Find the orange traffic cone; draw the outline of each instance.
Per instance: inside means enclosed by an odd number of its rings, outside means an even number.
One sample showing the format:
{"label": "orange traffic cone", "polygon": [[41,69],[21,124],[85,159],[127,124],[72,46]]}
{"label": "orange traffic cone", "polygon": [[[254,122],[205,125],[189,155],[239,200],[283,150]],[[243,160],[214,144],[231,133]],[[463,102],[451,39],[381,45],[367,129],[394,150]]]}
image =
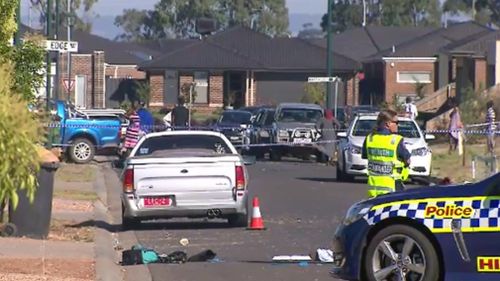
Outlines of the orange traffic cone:
{"label": "orange traffic cone", "polygon": [[250,227],[246,228],[249,230],[264,230],[266,229],[264,225],[260,210],[259,201],[258,197],[254,197],[253,200],[253,207],[252,216],[251,220]]}

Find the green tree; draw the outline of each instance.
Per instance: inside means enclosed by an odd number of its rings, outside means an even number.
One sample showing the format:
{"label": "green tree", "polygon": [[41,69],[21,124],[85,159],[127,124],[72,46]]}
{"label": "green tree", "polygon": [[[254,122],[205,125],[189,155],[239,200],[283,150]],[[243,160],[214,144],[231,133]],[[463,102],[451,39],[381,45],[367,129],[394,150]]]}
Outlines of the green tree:
{"label": "green tree", "polygon": [[[71,15],[67,15],[67,1],[63,0],[52,0],[51,3],[53,7],[52,8],[53,13],[52,18],[52,22],[55,24],[51,27],[55,29],[55,25],[58,25],[60,30],[65,32],[67,25],[67,16],[71,16],[75,28],[79,30],[90,32],[92,29],[92,20],[99,16],[92,11],[93,5],[99,0],[71,0]],[[33,5],[34,9],[38,11],[40,15],[40,23],[45,29],[47,20],[47,0],[30,0]],[[60,14],[59,21],[60,22],[56,23],[55,10],[55,5],[56,1],[60,1]],[[79,10],[79,13],[74,12]]]}
{"label": "green tree", "polygon": [[40,72],[43,66],[44,52],[37,42],[42,38],[36,37],[25,36],[25,42],[17,46],[13,46],[9,43],[17,28],[15,17],[16,8],[19,2],[11,0],[0,0],[0,33],[0,64],[8,64],[14,67],[13,83],[8,83],[12,86],[13,93],[21,95],[25,100],[32,101],[34,98],[34,91],[42,85],[43,81],[43,76]]}
{"label": "green tree", "polygon": [[115,18],[115,24],[123,29],[124,33],[116,38],[122,40],[135,41],[170,38],[187,38],[196,35],[195,29],[197,18],[210,18],[215,20],[221,30],[238,24],[254,28],[256,30],[272,36],[286,35],[288,31],[288,11],[285,5],[285,0],[167,0],[160,0],[155,6],[153,10],[141,10],[131,9],[125,10],[123,14]]}
{"label": "green tree", "polygon": [[[447,12],[451,12],[453,14],[457,14],[461,12],[464,12],[472,15],[474,12],[474,19],[482,23],[493,23],[500,26],[500,1],[496,0],[447,0],[444,4],[443,10]],[[472,6],[474,2],[474,10]]]}
{"label": "green tree", "polygon": [[[395,26],[402,26],[439,25],[441,17],[441,12],[439,0],[406,0],[408,1],[394,0],[372,1],[367,0],[366,11],[366,25],[372,25]],[[362,26],[363,18],[363,7],[361,1],[351,0],[334,0],[332,6],[332,26],[334,31],[343,31],[351,27],[358,26]],[[325,14],[322,19],[321,27],[326,30],[327,25],[327,14]]]}

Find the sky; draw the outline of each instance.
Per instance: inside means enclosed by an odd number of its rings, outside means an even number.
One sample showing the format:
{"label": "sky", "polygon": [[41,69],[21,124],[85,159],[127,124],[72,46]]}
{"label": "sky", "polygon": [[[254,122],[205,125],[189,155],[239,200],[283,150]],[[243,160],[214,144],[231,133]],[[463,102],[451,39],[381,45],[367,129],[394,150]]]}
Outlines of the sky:
{"label": "sky", "polygon": [[[116,15],[120,14],[125,9],[135,8],[138,9],[149,9],[153,7],[159,0],[98,0],[93,8],[101,15]],[[286,0],[287,7],[289,8],[289,13],[298,14],[323,14],[326,9],[327,4],[327,0]],[[22,0],[23,7],[29,7],[30,0]]]}

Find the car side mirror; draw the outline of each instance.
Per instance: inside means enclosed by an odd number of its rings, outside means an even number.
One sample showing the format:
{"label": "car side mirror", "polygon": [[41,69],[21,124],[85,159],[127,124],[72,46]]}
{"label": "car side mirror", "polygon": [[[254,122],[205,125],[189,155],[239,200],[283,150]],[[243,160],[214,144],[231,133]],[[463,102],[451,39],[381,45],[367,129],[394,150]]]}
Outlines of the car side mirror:
{"label": "car side mirror", "polygon": [[436,139],[435,135],[431,134],[426,134],[425,136],[425,140],[435,140]]}
{"label": "car side mirror", "polygon": [[338,132],[337,135],[337,137],[342,138],[346,138],[347,136],[347,132]]}
{"label": "car side mirror", "polygon": [[250,155],[244,155],[243,157],[242,155],[244,165],[252,165],[256,163],[256,156]]}

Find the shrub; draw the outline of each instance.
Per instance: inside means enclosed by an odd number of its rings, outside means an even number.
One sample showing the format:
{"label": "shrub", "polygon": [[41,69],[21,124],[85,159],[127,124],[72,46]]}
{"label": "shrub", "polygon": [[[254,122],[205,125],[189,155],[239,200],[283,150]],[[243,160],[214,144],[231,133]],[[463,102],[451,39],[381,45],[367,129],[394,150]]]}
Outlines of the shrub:
{"label": "shrub", "polygon": [[0,202],[4,202],[8,198],[15,209],[18,203],[17,189],[25,189],[28,197],[32,201],[37,187],[36,176],[39,166],[39,162],[37,145],[43,142],[42,128],[39,122],[28,109],[28,104],[19,93],[13,91],[12,83],[14,81],[11,75],[13,72],[13,67],[8,64],[0,65],[0,150],[2,157],[0,168]]}
{"label": "shrub", "polygon": [[313,103],[322,105],[324,103],[326,95],[326,92],[324,83],[305,83],[304,89],[305,93],[301,99],[301,102],[306,103]]}

